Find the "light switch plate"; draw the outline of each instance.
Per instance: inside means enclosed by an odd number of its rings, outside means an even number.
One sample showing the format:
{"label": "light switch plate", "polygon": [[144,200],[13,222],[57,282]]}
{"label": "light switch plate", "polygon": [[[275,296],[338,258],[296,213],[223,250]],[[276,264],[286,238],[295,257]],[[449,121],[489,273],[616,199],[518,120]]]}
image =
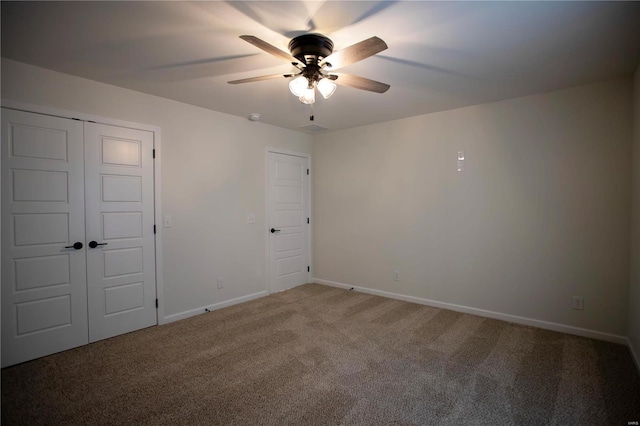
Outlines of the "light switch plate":
{"label": "light switch plate", "polygon": [[584,310],[584,297],[580,296],[574,296],[573,299],[573,309],[576,310]]}
{"label": "light switch plate", "polygon": [[164,217],[164,228],[171,228],[172,226],[172,216],[166,215]]}
{"label": "light switch plate", "polygon": [[463,172],[464,170],[464,164],[465,156],[464,151],[458,151],[457,154],[457,172]]}

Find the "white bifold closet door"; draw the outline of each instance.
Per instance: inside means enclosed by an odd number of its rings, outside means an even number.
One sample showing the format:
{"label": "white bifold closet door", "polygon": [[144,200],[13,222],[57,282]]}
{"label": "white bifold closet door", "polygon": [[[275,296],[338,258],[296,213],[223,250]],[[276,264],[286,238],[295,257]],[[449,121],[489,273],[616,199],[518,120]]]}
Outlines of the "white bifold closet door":
{"label": "white bifold closet door", "polygon": [[2,108],[2,365],[7,366],[156,324],[155,251],[153,228],[153,133]]}

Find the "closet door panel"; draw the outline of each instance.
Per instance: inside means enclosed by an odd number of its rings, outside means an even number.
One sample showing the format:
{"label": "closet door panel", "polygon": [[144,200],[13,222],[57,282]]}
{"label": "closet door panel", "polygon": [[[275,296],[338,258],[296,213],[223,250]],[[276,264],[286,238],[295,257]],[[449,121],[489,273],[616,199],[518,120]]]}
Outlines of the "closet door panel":
{"label": "closet door panel", "polygon": [[156,309],[154,223],[153,158],[153,133],[93,123],[85,123],[86,213],[87,241],[95,241],[98,246],[87,249],[89,311],[89,332],[91,342],[157,324]]}
{"label": "closet door panel", "polygon": [[[2,152],[2,367],[11,365],[88,343],[85,230],[84,213],[85,205],[84,190],[83,131],[82,122],[2,108],[1,148]],[[77,242],[83,243],[83,247],[76,249],[70,246]]]}

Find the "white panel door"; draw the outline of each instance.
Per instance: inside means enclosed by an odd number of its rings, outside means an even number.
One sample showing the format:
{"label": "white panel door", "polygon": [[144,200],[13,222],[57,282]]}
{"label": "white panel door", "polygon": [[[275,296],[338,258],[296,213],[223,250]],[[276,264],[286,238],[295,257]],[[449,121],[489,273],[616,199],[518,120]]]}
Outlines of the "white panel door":
{"label": "white panel door", "polygon": [[269,210],[270,292],[277,292],[307,283],[309,279],[308,222],[309,213],[307,180],[308,158],[270,152],[268,156],[269,178]]}
{"label": "white panel door", "polygon": [[89,340],[92,342],[157,324],[155,274],[153,159],[153,132],[144,131],[92,123],[85,123],[85,180],[88,287],[89,319]]}
{"label": "white panel door", "polygon": [[2,108],[1,146],[2,158],[2,366],[11,365],[88,343],[84,211],[83,134],[82,123],[78,121],[18,111]]}

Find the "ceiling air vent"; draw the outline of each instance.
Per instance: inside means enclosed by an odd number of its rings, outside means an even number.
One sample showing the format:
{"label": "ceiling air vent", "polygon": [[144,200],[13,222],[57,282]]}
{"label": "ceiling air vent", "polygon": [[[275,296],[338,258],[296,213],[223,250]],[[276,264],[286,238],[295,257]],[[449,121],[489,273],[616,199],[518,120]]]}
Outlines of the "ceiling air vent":
{"label": "ceiling air vent", "polygon": [[324,131],[329,130],[329,129],[323,126],[316,124],[311,124],[300,126],[299,128],[304,131],[311,132],[320,132]]}

